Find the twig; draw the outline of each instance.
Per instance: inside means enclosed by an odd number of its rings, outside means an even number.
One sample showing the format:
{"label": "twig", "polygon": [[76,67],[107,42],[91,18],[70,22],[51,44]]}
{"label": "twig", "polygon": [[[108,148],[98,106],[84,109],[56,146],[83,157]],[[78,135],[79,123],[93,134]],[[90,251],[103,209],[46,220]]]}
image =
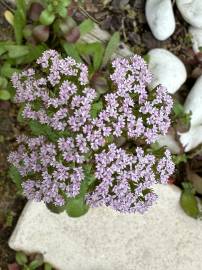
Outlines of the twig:
{"label": "twig", "polygon": [[8,5],[4,0],[1,0],[0,3],[8,9],[13,12],[16,11]]}
{"label": "twig", "polygon": [[98,21],[93,17],[84,9],[83,9],[80,5],[79,8],[82,14],[88,17],[96,23],[99,24],[101,23]]}
{"label": "twig", "polygon": [[127,42],[127,38],[125,30],[124,18],[122,18],[122,23],[121,21],[122,25],[122,29],[124,40],[124,42]]}

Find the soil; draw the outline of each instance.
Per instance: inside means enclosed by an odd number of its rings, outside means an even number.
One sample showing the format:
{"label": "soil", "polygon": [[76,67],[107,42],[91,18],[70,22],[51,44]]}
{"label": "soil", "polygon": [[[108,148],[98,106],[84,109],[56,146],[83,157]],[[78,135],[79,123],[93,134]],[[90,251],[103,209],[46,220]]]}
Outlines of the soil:
{"label": "soil", "polygon": [[[7,158],[8,154],[15,145],[15,139],[16,135],[20,133],[20,127],[18,126],[16,118],[17,110],[16,106],[13,103],[0,101],[0,270],[8,269],[7,264],[15,261],[15,252],[8,247],[8,240],[14,228],[18,218],[19,214],[20,214],[25,203],[25,199],[19,196],[16,189],[15,185],[12,183],[7,174],[8,167]],[[3,18],[3,13],[6,7],[0,4],[0,40],[7,40],[12,38],[10,28]]]}
{"label": "soil", "polygon": [[[146,22],[144,11],[145,1],[141,0],[85,0],[85,10],[99,23],[100,27],[112,33],[115,31],[120,31],[122,40],[130,46],[133,52],[141,55],[146,54],[148,50],[159,47],[168,49],[179,57],[185,63],[188,74],[188,79],[185,85],[183,85],[177,95],[180,99],[183,102],[196,78],[202,74],[202,54],[195,55],[191,47],[191,40],[188,31],[188,26],[179,13],[173,2],[176,21],[176,29],[174,34],[168,40],[161,42],[154,38]],[[8,177],[7,172],[8,167],[7,158],[8,154],[15,145],[15,137],[22,131],[16,120],[17,112],[17,107],[11,102],[6,102],[0,101],[0,270],[7,269],[7,264],[15,262],[15,252],[8,247],[8,240],[25,203],[25,199],[17,194],[15,186]],[[11,32],[9,26],[5,21],[3,17],[3,13],[6,7],[0,3],[0,40],[6,40],[11,38]]]}

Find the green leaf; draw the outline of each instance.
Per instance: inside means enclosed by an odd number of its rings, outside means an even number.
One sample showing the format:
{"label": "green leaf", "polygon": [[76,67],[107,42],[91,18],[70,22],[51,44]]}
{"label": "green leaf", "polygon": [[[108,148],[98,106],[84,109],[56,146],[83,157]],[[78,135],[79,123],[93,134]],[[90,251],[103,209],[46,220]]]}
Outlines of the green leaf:
{"label": "green leaf", "polygon": [[8,47],[6,46],[11,45],[14,43],[11,41],[0,41],[0,56],[3,54],[8,51]]}
{"label": "green leaf", "polygon": [[40,123],[34,120],[30,120],[28,124],[32,132],[32,134],[37,136],[42,135],[46,136],[48,139],[54,142],[55,142],[62,136],[64,136],[68,134],[68,131],[60,132],[54,131],[50,126],[43,124]]}
{"label": "green leaf", "polygon": [[84,198],[79,196],[74,198],[68,199],[66,210],[67,214],[71,217],[79,217],[87,213],[89,209],[89,206],[86,205],[84,201]]}
{"label": "green leaf", "polygon": [[2,77],[0,77],[0,88],[5,89],[7,87],[8,81],[6,78]]}
{"label": "green leaf", "polygon": [[9,210],[6,216],[6,226],[11,227],[13,224],[14,217],[14,213],[13,212]]}
{"label": "green leaf", "polygon": [[17,60],[17,64],[28,64],[32,62],[38,58],[48,47],[44,44],[41,44],[36,46],[30,45],[27,46],[29,51],[26,55],[23,56],[18,59]]}
{"label": "green leaf", "polygon": [[41,24],[45,25],[49,25],[53,23],[55,19],[55,15],[50,11],[48,9],[44,9],[46,10],[43,10],[40,16],[39,20]]}
{"label": "green leaf", "polygon": [[79,26],[80,34],[81,36],[86,34],[91,31],[94,27],[94,22],[92,20],[88,19],[84,20]]}
{"label": "green leaf", "polygon": [[55,136],[53,131],[52,131],[51,127],[48,126],[44,124],[40,124],[40,123],[34,120],[31,120],[29,123],[29,127],[31,128],[33,135],[40,136],[38,135],[42,135],[47,136],[52,138],[53,136],[55,141],[56,138],[57,140],[57,136]]}
{"label": "green leaf", "polygon": [[148,64],[150,60],[150,58],[149,54],[145,54],[143,57],[144,61]]}
{"label": "green leaf", "polygon": [[190,113],[186,113],[184,107],[176,100],[175,99],[174,104],[172,110],[172,112],[173,116],[172,116],[175,121],[178,120],[177,122],[189,127],[190,125],[191,115],[191,111]]}
{"label": "green leaf", "polygon": [[67,201],[66,211],[69,216],[72,217],[79,217],[87,213],[89,209],[89,207],[85,202],[85,197],[90,187],[96,180],[95,176],[91,173],[92,167],[92,165],[90,164],[85,164],[84,167],[85,178],[83,182],[81,183],[80,192],[75,198],[68,198]]}
{"label": "green leaf", "polygon": [[22,105],[19,110],[18,113],[17,117],[17,121],[20,123],[24,123],[25,121],[25,120],[22,114],[25,107],[25,105]]}
{"label": "green leaf", "polygon": [[21,187],[22,180],[21,176],[16,167],[12,165],[9,169],[8,176],[9,174],[9,176],[16,185],[18,190],[21,191],[22,191],[22,185]]}
{"label": "green leaf", "polygon": [[87,43],[78,43],[76,44],[76,48],[80,55],[85,59],[87,58],[85,57],[92,57],[93,61],[93,65],[94,71],[97,71],[99,69],[102,62],[103,55],[104,51],[104,49],[103,45],[99,42],[94,42],[96,43],[85,44]]}
{"label": "green leaf", "polygon": [[76,49],[74,44],[66,43],[67,42],[62,42],[61,44],[63,48],[67,55],[73,57],[77,62],[81,62],[82,64],[82,61],[77,50]]}
{"label": "green leaf", "polygon": [[19,265],[23,266],[24,265],[28,262],[28,260],[26,256],[23,252],[20,251],[16,253],[16,261]]}
{"label": "green leaf", "polygon": [[188,192],[193,194],[194,195],[195,194],[195,190],[191,182],[182,182],[182,186],[184,190],[188,191]]}
{"label": "green leaf", "polygon": [[44,270],[52,270],[52,266],[48,263],[45,263],[44,268]]}
{"label": "green leaf", "polygon": [[61,0],[61,5],[65,7],[69,6],[71,4],[71,0]]}
{"label": "green leaf", "polygon": [[106,67],[106,65],[111,58],[112,56],[116,51],[119,45],[120,41],[120,36],[119,32],[115,32],[111,37],[109,41],[105,50],[104,57],[102,63],[103,68],[105,65]]}
{"label": "green leaf", "polygon": [[197,200],[193,193],[187,190],[183,190],[185,191],[182,191],[180,199],[180,204],[185,213],[191,217],[196,218],[199,216],[199,210]]}
{"label": "green leaf", "polygon": [[60,7],[62,8],[58,9],[58,14],[63,18],[65,18],[67,15],[67,9],[64,7]]}
{"label": "green leaf", "polygon": [[43,260],[41,259],[37,259],[33,261],[29,264],[29,269],[32,270],[34,270],[43,265]]}
{"label": "green leaf", "polygon": [[95,118],[97,117],[99,113],[103,108],[103,103],[100,99],[100,101],[93,103],[91,107],[91,112],[90,112],[92,117]]}
{"label": "green leaf", "polygon": [[10,78],[14,72],[18,72],[18,69],[14,68],[11,67],[11,63],[7,62],[5,62],[1,68],[1,76],[8,78]]}
{"label": "green leaf", "polygon": [[55,10],[56,13],[63,18],[67,17],[68,15],[67,11],[67,7],[70,3],[72,1],[68,0],[60,0],[60,2],[57,6]]}
{"label": "green leaf", "polygon": [[21,57],[28,54],[29,52],[29,47],[25,45],[9,45],[8,48],[8,56],[11,58],[16,58]]}
{"label": "green leaf", "polygon": [[11,97],[11,95],[9,91],[5,90],[0,90],[0,100],[4,100],[5,101],[9,100]]}
{"label": "green leaf", "polygon": [[173,106],[173,110],[174,114],[178,117],[182,116],[184,113],[184,107],[177,101],[175,101]]}
{"label": "green leaf", "polygon": [[56,213],[58,214],[63,212],[64,210],[65,212],[66,206],[67,205],[61,206],[57,206],[53,204],[46,204],[47,207],[51,212]]}
{"label": "green leaf", "polygon": [[26,7],[25,0],[17,0],[16,2],[17,10],[15,11],[14,18],[14,30],[16,42],[18,45],[22,44],[23,34],[23,30],[26,24]]}
{"label": "green leaf", "polygon": [[186,163],[185,162],[187,161],[187,157],[186,154],[180,154],[178,155],[173,155],[173,160],[176,165],[180,164],[182,162]]}

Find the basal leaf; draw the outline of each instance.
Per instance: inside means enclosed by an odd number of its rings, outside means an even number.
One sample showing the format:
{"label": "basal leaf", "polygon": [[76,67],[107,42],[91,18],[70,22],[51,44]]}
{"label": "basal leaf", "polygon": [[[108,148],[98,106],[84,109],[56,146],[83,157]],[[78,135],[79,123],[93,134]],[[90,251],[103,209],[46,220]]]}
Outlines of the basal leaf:
{"label": "basal leaf", "polygon": [[93,63],[93,67],[94,71],[95,71],[99,69],[102,62],[103,55],[104,51],[104,49],[103,45],[99,42],[94,42],[96,43],[85,44],[87,43],[77,43],[76,46],[77,51],[78,51],[82,58],[86,59],[86,57],[92,57]]}
{"label": "basal leaf", "polygon": [[101,110],[103,109],[103,104],[101,100],[100,101],[93,103],[91,107],[91,116],[94,118],[96,118]]}
{"label": "basal leaf", "polygon": [[0,88],[5,89],[7,87],[8,81],[6,78],[2,77],[0,77]]}
{"label": "basal leaf", "polygon": [[120,41],[120,36],[119,32],[115,32],[111,37],[109,41],[105,50],[104,57],[102,63],[103,68],[105,65],[106,67],[106,65],[111,58],[112,56],[116,51],[119,45]]}
{"label": "basal leaf", "polygon": [[47,207],[51,212],[56,213],[58,214],[63,212],[64,210],[65,212],[66,206],[67,205],[61,206],[56,206],[53,204],[46,204]]}
{"label": "basal leaf", "polygon": [[75,45],[73,44],[68,43],[66,42],[62,42],[62,44],[63,48],[67,55],[72,57],[78,62],[82,62],[82,61],[77,50],[76,49]]}
{"label": "basal leaf", "polygon": [[94,27],[94,22],[92,20],[88,19],[84,20],[79,26],[80,34],[81,36],[86,34],[91,31]]}
{"label": "basal leaf", "polygon": [[0,100],[4,100],[5,101],[9,100],[11,97],[11,95],[9,91],[5,90],[0,90]]}
{"label": "basal leaf", "polygon": [[22,266],[25,265],[28,261],[27,257],[23,252],[19,251],[16,253],[16,262],[20,265]]}
{"label": "basal leaf", "polygon": [[25,0],[17,0],[16,2],[16,6],[17,8],[14,15],[14,30],[16,42],[18,45],[22,44],[23,34],[23,30],[26,24],[26,5]]}
{"label": "basal leaf", "polygon": [[41,259],[36,259],[32,261],[29,265],[29,270],[34,270],[43,265],[43,260]]}
{"label": "basal leaf", "polygon": [[68,135],[68,131],[55,131],[49,126],[45,124],[42,124],[34,120],[30,120],[28,124],[33,134],[34,135],[38,136],[42,135],[46,136],[49,140],[54,142],[58,140],[61,136],[65,136]]}
{"label": "basal leaf", "polygon": [[84,201],[84,198],[79,196],[80,197],[71,198],[68,200],[66,210],[67,214],[71,217],[79,217],[85,214],[89,210],[89,206],[86,205]]}
{"label": "basal leaf", "polygon": [[21,191],[22,191],[22,185],[21,187],[22,180],[21,176],[16,167],[12,165],[9,169],[8,176],[9,174],[9,176],[16,185],[18,190]]}
{"label": "basal leaf", "polygon": [[27,55],[29,52],[29,47],[26,45],[9,45],[8,48],[8,56],[11,58],[17,58]]}
{"label": "basal leaf", "polygon": [[193,193],[188,191],[189,190],[185,190],[181,192],[180,204],[182,208],[186,214],[193,218],[197,218],[199,215],[199,210],[197,200]]}
{"label": "basal leaf", "polygon": [[32,62],[38,58],[47,48],[48,47],[44,44],[41,44],[36,46],[30,45],[27,46],[28,50],[29,50],[27,54],[20,57],[16,60],[16,63],[19,64],[27,64]]}
{"label": "basal leaf", "polygon": [[6,52],[8,51],[8,45],[12,45],[14,43],[11,41],[0,41],[0,56]]}

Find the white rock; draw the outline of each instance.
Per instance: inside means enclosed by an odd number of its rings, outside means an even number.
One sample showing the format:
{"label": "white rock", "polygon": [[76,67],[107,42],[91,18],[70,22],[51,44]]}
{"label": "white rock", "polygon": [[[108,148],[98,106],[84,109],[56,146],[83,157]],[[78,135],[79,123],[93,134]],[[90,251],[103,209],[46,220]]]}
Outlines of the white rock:
{"label": "white rock", "polygon": [[202,222],[191,218],[185,215],[179,204],[180,190],[175,186],[166,185],[168,186],[157,186],[157,192],[160,196],[158,203],[144,215],[136,214],[120,214],[110,209],[105,208],[93,209],[83,217],[76,219],[70,218],[64,213],[59,215],[49,212],[46,208],[43,203],[29,202],[25,208],[19,220],[16,228],[9,242],[10,247],[17,250],[22,250],[29,253],[34,252],[39,252],[43,254],[46,261],[50,262],[57,268],[61,270],[134,270],[191,270],[201,270],[202,260],[201,252],[202,250]]}
{"label": "white rock", "polygon": [[179,10],[185,20],[190,24],[195,27],[202,28],[202,1],[200,0],[176,0],[176,3]]}
{"label": "white rock", "polygon": [[182,144],[185,151],[186,152],[187,152],[193,149],[198,146],[198,145],[202,143],[202,126],[200,125],[195,126],[191,127],[189,131],[185,133],[180,133],[180,141]]}
{"label": "white rock", "polygon": [[200,76],[195,83],[188,96],[185,102],[184,107],[186,112],[191,112],[191,124],[190,129],[188,132],[184,133],[180,133],[180,140],[186,152],[187,152],[193,149],[202,143],[202,76]]}
{"label": "white rock", "polygon": [[197,80],[191,90],[186,99],[184,106],[186,112],[190,112],[192,113],[191,118],[191,125],[192,127],[196,125],[202,124],[202,74]]}
{"label": "white rock", "polygon": [[200,47],[202,47],[202,29],[193,27],[190,27],[189,30],[190,35],[191,33],[192,39],[192,43],[193,51],[196,53],[200,52]]}
{"label": "white rock", "polygon": [[171,153],[176,154],[180,154],[181,150],[179,145],[175,139],[173,135],[169,134],[165,134],[167,135],[160,135],[158,138],[158,143],[161,147],[163,146],[167,146],[168,148],[171,152]]}
{"label": "white rock", "polygon": [[148,52],[149,58],[149,68],[152,73],[154,77],[152,84],[154,86],[161,84],[167,87],[169,93],[173,94],[180,88],[182,84],[186,81],[187,75],[186,69],[182,61],[176,56],[172,53],[165,49],[153,49]]}
{"label": "white rock", "polygon": [[171,0],[147,0],[145,9],[147,21],[149,25],[154,36],[159,40],[165,40],[172,35],[175,29],[175,20]]}

